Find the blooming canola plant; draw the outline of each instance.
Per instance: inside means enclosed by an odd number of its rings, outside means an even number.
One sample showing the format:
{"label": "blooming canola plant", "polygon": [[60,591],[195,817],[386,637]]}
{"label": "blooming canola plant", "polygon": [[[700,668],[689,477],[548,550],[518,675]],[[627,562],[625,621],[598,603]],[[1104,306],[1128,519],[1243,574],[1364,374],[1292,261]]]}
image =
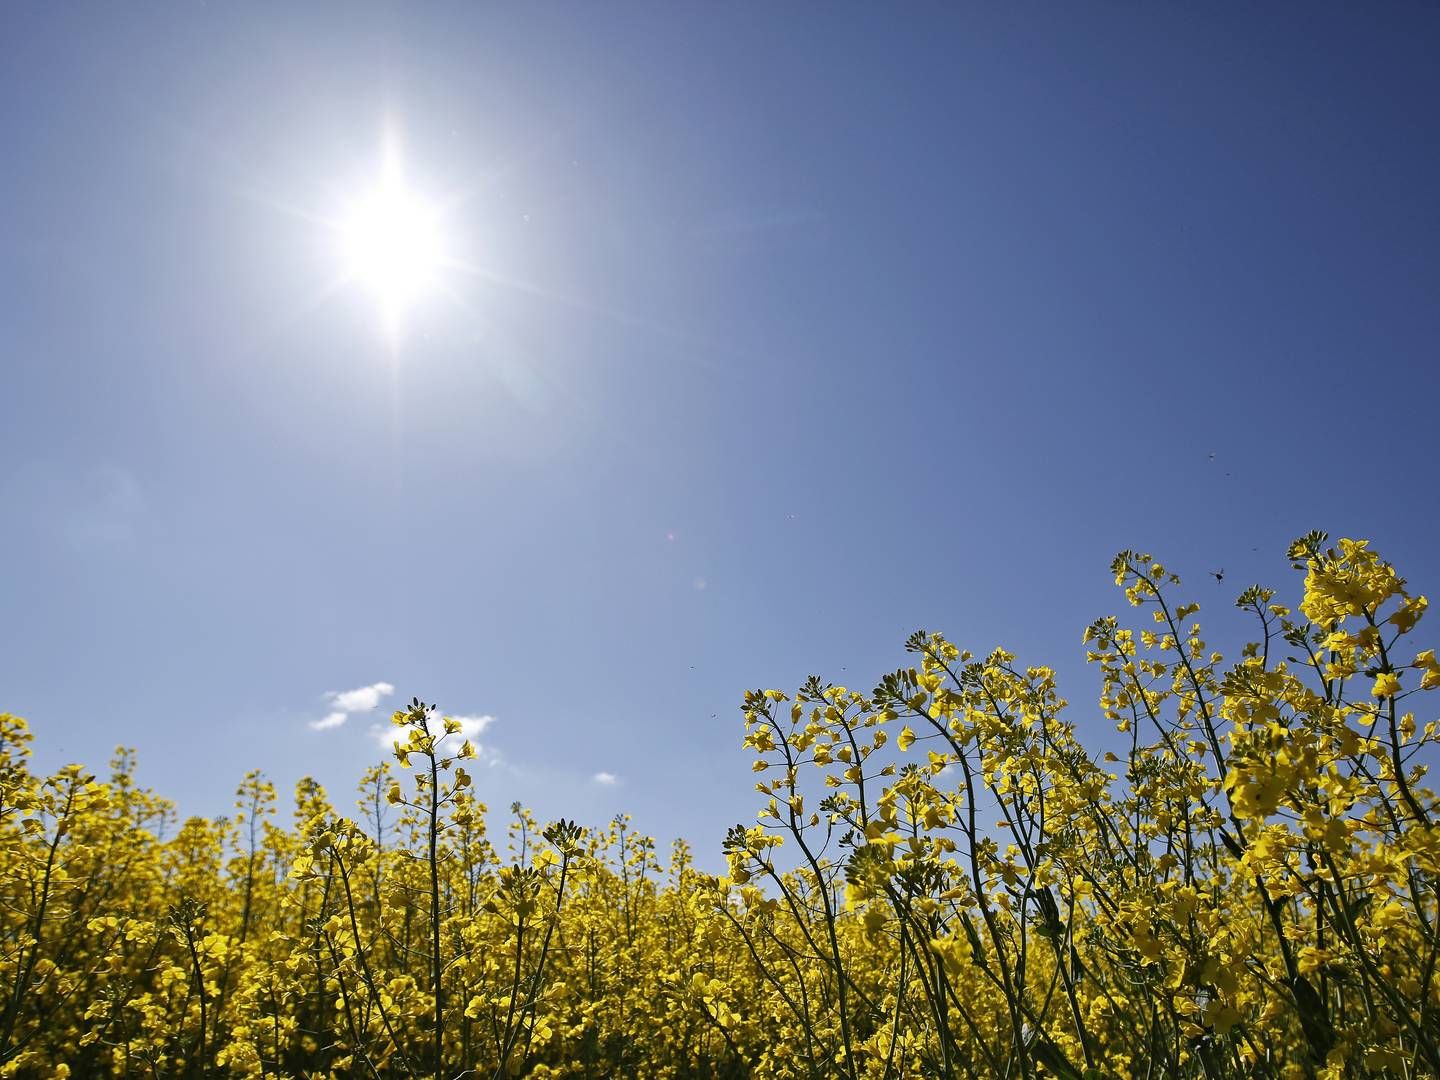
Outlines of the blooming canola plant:
{"label": "blooming canola plant", "polygon": [[978,657],[931,632],[909,638],[910,662],[864,693],[811,678],[796,692],[746,693],[742,713],[762,803],[757,821],[724,838],[725,875],[701,873],[682,842],[665,858],[622,817],[599,829],[539,823],[519,806],[496,837],[466,767],[474,752],[457,723],[418,699],[396,714],[395,758],[364,775],[357,819],[342,818],[314,781],[297,785],[292,828],[279,823],[274,789],[256,772],[243,779],[233,816],[177,822],[171,804],[134,783],[132,753],[120,750],[105,781],[74,765],[46,777],[31,770],[25,721],[0,717],[0,1076],[842,1078],[1440,1076],[1440,802],[1423,781],[1440,731],[1425,709],[1440,681],[1436,652],[1411,643],[1427,604],[1367,543],[1308,534],[1288,554],[1305,579],[1296,609],[1257,585],[1238,597],[1257,633],[1230,663],[1207,645],[1177,577],[1148,555],[1124,551],[1111,568],[1144,627],[1104,617],[1083,634],[1102,681],[1099,711],[1121,736],[1106,753],[1082,745],[1050,668],[1022,666],[1004,649]]}

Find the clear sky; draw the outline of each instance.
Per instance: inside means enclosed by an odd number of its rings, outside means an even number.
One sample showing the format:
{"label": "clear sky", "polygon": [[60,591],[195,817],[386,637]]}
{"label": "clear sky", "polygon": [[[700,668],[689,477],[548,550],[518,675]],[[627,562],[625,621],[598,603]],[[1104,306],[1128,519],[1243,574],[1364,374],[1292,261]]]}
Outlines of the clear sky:
{"label": "clear sky", "polygon": [[[920,626],[1059,668],[1082,730],[1104,739],[1079,638],[1086,622],[1121,606],[1105,567],[1120,547],[1150,549],[1182,571],[1212,622],[1255,579],[1297,594],[1283,546],[1307,528],[1372,537],[1422,592],[1440,590],[1436,344],[1440,339],[1440,10],[1413,5],[908,5],[194,4],[4,5],[0,18],[0,705],[36,725],[40,763],[103,762],[117,742],[140,749],[143,779],[195,813],[223,812],[243,771],[260,766],[284,788],[311,772],[347,807],[355,778],[383,754],[370,727],[413,694],[475,719],[493,763],[479,777],[486,798],[598,823],[625,809],[642,829],[714,852],[724,828],[755,810],[736,704],[745,687],[797,685],[811,671],[863,688],[904,661],[902,639]],[[387,131],[410,189],[438,208],[446,263],[394,331],[345,256],[335,224],[380,175]]]}

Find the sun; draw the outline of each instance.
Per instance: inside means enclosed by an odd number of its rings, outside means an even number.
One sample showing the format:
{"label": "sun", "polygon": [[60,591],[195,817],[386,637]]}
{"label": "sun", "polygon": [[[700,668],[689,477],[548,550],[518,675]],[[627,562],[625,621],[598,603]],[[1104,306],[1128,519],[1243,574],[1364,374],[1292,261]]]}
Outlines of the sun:
{"label": "sun", "polygon": [[398,167],[388,164],[380,181],[369,191],[351,201],[338,222],[346,278],[369,291],[379,305],[383,321],[392,336],[397,333],[408,311],[436,286],[445,261],[441,211],[408,187]]}

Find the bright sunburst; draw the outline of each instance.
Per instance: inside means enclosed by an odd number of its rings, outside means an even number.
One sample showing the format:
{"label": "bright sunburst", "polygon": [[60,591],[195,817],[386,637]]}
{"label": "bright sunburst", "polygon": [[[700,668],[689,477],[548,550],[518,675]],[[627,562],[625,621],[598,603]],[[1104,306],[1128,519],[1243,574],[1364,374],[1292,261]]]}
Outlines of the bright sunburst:
{"label": "bright sunburst", "polygon": [[378,303],[388,334],[396,337],[408,311],[436,285],[445,260],[444,241],[440,210],[408,187],[396,156],[390,153],[381,178],[374,188],[349,203],[338,223],[347,278],[370,291]]}

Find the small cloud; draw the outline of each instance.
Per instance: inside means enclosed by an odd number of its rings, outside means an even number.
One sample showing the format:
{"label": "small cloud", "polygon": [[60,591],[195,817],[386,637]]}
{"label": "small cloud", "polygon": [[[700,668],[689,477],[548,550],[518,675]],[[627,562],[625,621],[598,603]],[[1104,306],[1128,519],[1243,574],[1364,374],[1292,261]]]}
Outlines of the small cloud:
{"label": "small cloud", "polygon": [[326,696],[333,704],[337,711],[346,713],[365,712],[373,711],[380,703],[381,699],[394,693],[396,688],[387,682],[380,681],[373,684],[346,691],[329,692]]}
{"label": "small cloud", "polygon": [[461,734],[466,738],[473,739],[479,735],[495,722],[495,718],[491,715],[462,715],[450,717],[461,724]]}
{"label": "small cloud", "polygon": [[595,772],[591,778],[593,782],[605,786],[616,786],[619,782],[619,777],[612,773],[605,771]]}
{"label": "small cloud", "polygon": [[[448,717],[460,723],[460,737],[471,741],[475,749],[477,761],[487,765],[498,765],[501,759],[499,752],[479,742],[477,737],[495,722],[495,717],[488,714],[478,715],[461,715]],[[392,751],[396,741],[403,739],[402,729],[388,723],[372,723],[367,731],[376,745],[388,753]],[[432,722],[432,730],[437,732],[441,729],[437,722]],[[459,741],[453,741],[454,748],[458,749]],[[453,744],[450,740],[443,745],[448,747]],[[442,748],[442,753],[448,752]]]}
{"label": "small cloud", "polygon": [[324,696],[332,705],[332,711],[321,719],[310,722],[309,728],[319,731],[330,730],[343,726],[351,713],[367,713],[377,709],[381,699],[394,693],[395,689],[391,683],[381,681],[351,690],[327,692]]}
{"label": "small cloud", "polygon": [[[495,722],[495,717],[487,715],[464,715],[448,717],[460,723],[460,735],[464,738],[473,740]],[[402,730],[389,723],[374,723],[368,728],[373,738],[385,749],[389,750],[394,742]],[[437,731],[441,730],[438,722],[432,720],[432,730]]]}

